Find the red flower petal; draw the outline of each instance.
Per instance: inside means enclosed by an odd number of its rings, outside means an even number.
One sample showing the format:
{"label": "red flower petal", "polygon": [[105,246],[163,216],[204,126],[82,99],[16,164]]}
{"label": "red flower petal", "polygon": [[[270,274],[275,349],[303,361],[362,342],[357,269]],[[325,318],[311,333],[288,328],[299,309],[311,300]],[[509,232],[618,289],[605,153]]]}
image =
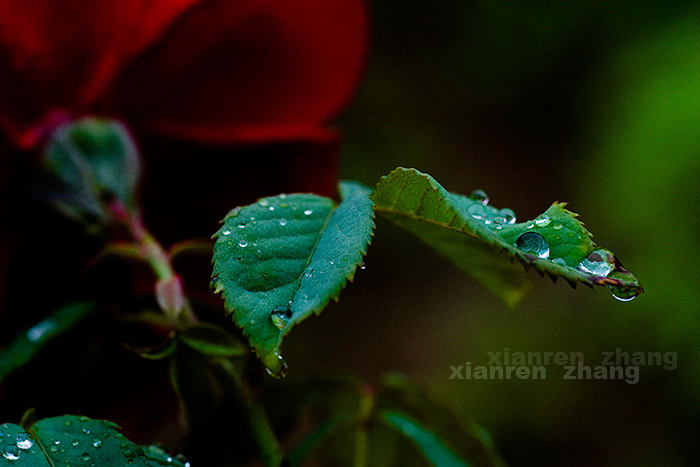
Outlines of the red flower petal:
{"label": "red flower petal", "polygon": [[55,108],[76,111],[89,110],[94,101],[114,78],[123,64],[155,41],[181,13],[200,0],[5,0],[0,0],[0,123],[14,137],[46,112]]}
{"label": "red flower petal", "polygon": [[135,61],[125,72],[104,108],[125,115],[128,121],[160,134],[216,143],[249,142],[289,139],[328,139],[322,128],[324,122],[335,115],[347,103],[359,80],[364,64],[367,45],[367,13],[362,0],[247,0],[212,0],[201,4],[180,19],[159,44]]}

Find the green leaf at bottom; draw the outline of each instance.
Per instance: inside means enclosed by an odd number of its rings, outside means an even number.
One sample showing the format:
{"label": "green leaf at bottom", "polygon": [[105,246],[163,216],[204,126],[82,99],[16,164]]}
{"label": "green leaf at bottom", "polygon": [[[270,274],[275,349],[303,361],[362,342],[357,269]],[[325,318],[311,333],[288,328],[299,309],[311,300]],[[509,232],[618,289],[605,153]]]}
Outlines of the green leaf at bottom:
{"label": "green leaf at bottom", "polygon": [[92,466],[127,467],[161,467],[165,466],[182,467],[189,467],[189,464],[165,455],[163,451],[155,447],[141,447],[132,442],[120,433],[117,425],[109,421],[95,420],[84,417],[66,415],[41,420],[26,428],[13,424],[0,424],[0,464],[16,467]]}

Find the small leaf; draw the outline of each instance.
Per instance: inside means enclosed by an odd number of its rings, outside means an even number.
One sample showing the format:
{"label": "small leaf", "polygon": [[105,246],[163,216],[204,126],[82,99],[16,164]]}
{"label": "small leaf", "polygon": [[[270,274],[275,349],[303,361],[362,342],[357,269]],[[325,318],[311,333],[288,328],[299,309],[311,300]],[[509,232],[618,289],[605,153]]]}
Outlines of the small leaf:
{"label": "small leaf", "polygon": [[139,467],[152,467],[168,465],[178,467],[188,467],[190,463],[184,463],[177,458],[172,459],[168,462],[169,457],[163,451],[153,447],[142,448],[124,437],[119,431],[119,427],[112,422],[99,420],[94,420],[84,417],[66,415],[40,420],[26,428],[13,424],[0,424],[0,432],[4,435],[0,439],[0,464],[21,467],[46,467],[76,465],[94,465],[116,467],[134,466]]}
{"label": "small leaf", "polygon": [[214,356],[241,356],[248,353],[248,348],[241,342],[224,329],[214,324],[202,323],[190,326],[182,330],[178,334],[178,339],[185,345],[201,353]]}
{"label": "small leaf", "polygon": [[331,299],[337,299],[347,280],[352,280],[356,269],[361,263],[374,228],[372,204],[367,189],[359,189],[335,208],[331,199],[309,194],[294,194],[260,199],[257,203],[232,210],[223,221],[223,225],[213,237],[216,241],[213,257],[214,268],[211,286],[215,292],[223,292],[226,309],[233,314],[234,322],[242,328],[251,345],[273,376],[282,377],[287,369],[280,353],[282,340],[294,326],[314,313],[320,313]]}
{"label": "small leaf", "polygon": [[[413,169],[398,168],[380,181],[371,197],[375,204],[375,210],[419,237],[511,306],[517,305],[531,288],[530,279],[522,268],[515,264],[515,259],[527,268],[532,267],[542,275],[546,272],[553,280],[563,276],[572,286],[579,282],[588,285],[608,285],[622,294],[637,296],[642,290],[637,281],[612,254],[595,246],[591,235],[573,213],[565,209],[563,203],[555,203],[537,219],[515,225],[515,214],[508,208],[499,209],[488,205],[488,199],[483,192],[476,192],[470,197],[450,193],[430,176]],[[600,261],[610,263],[608,271]]]}
{"label": "small leaf", "polygon": [[55,338],[66,332],[89,316],[96,307],[95,303],[79,302],[60,308],[49,316],[15,338],[0,354],[0,382],[12,372],[28,363],[39,351]]}

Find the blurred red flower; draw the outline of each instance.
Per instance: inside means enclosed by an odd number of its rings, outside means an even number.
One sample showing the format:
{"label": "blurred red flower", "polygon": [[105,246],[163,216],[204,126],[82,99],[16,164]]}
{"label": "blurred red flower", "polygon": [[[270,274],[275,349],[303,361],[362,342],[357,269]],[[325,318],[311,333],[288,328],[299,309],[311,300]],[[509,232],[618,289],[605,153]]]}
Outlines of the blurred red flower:
{"label": "blurred red flower", "polygon": [[0,126],[17,145],[28,146],[37,135],[30,130],[52,110],[62,110],[73,116],[89,113],[117,116],[125,120],[139,134],[159,135],[207,143],[228,144],[297,140],[326,140],[333,137],[324,126],[348,101],[360,78],[365,58],[367,39],[367,16],[363,0],[119,0],[0,0]]}

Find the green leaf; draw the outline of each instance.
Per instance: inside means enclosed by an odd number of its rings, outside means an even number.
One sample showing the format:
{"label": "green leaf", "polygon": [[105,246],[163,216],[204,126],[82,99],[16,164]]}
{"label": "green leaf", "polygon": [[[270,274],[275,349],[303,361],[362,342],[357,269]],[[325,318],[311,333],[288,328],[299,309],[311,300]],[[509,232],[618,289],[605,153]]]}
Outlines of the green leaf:
{"label": "green leaf", "polygon": [[381,414],[381,418],[413,441],[432,465],[440,467],[468,467],[468,464],[463,461],[448,447],[439,438],[406,415],[396,412],[390,412],[388,411]]}
{"label": "green leaf", "polygon": [[30,362],[35,355],[50,342],[76,325],[89,316],[96,307],[95,303],[79,302],[58,309],[49,316],[15,338],[0,354],[0,381],[19,368]]}
{"label": "green leaf", "polygon": [[169,458],[162,449],[152,446],[144,448],[125,438],[119,431],[119,427],[111,422],[69,415],[65,415],[41,420],[25,428],[14,424],[0,424],[0,453],[2,457],[0,464],[21,467],[41,467],[94,465],[116,467],[152,467],[161,466],[188,467],[189,463],[183,462],[177,458]]}
{"label": "green leaf", "polygon": [[280,378],[286,372],[286,365],[280,354],[280,347],[284,338],[294,326],[314,313],[320,313],[332,298],[336,301],[347,280],[352,280],[356,269],[361,263],[374,228],[372,204],[367,189],[358,189],[336,207],[331,199],[309,194],[294,194],[260,199],[257,203],[232,210],[223,221],[223,225],[213,237],[216,241],[213,257],[214,268],[211,286],[215,292],[222,292],[227,309],[271,374]]}
{"label": "green leaf", "polygon": [[68,214],[79,219],[106,219],[107,215],[103,207],[103,200],[114,197],[130,208],[136,210],[136,194],[140,173],[140,167],[138,151],[129,132],[123,125],[116,121],[93,118],[86,118],[67,123],[58,127],[51,135],[44,152],[44,165],[62,186],[52,196],[55,204]]}
{"label": "green leaf", "polygon": [[532,267],[542,275],[547,274],[554,280],[561,276],[573,286],[577,283],[588,285],[608,285],[617,297],[633,298],[643,291],[638,282],[610,252],[596,246],[591,235],[573,213],[565,209],[563,203],[555,203],[537,219],[515,225],[515,214],[508,208],[499,209],[489,205],[484,193],[475,192],[471,197],[450,193],[430,176],[413,169],[398,168],[380,181],[371,197],[376,211],[413,233],[441,253],[462,270],[513,307],[522,300],[531,287],[531,282],[525,270],[517,264],[516,260],[527,268]]}
{"label": "green leaf", "polygon": [[241,356],[248,353],[248,348],[241,341],[237,339],[224,329],[214,324],[206,323],[191,325],[178,333],[178,338],[180,342],[195,350],[204,354],[215,356]]}
{"label": "green leaf", "polygon": [[[462,465],[457,463],[448,463],[458,461],[471,466],[503,466],[504,462],[500,458],[494,447],[490,436],[485,429],[460,417],[457,409],[441,399],[437,394],[400,376],[390,375],[383,379],[377,391],[374,413],[380,422],[387,424],[412,441],[434,465]],[[436,458],[442,458],[445,463],[434,463]]]}

